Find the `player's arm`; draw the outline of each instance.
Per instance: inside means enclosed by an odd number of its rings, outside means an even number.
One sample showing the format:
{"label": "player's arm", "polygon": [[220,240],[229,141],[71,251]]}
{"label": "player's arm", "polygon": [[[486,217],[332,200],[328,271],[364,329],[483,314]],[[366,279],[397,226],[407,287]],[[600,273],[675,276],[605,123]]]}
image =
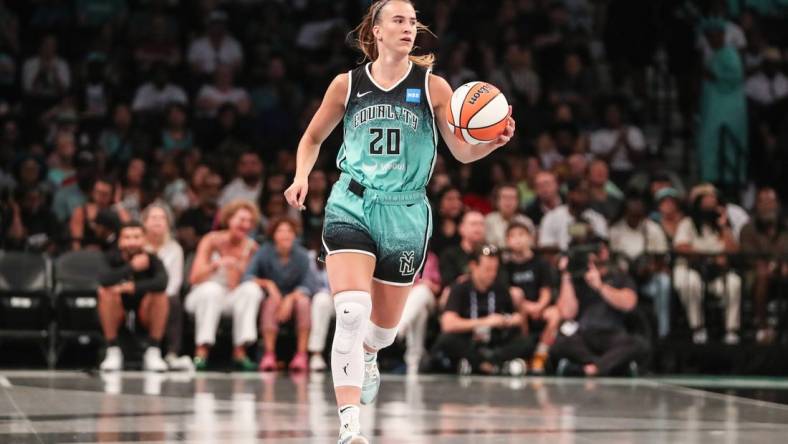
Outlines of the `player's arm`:
{"label": "player's arm", "polygon": [[345,111],[345,102],[347,97],[349,85],[348,73],[337,75],[329,86],[324,96],[322,103],[313,117],[299,143],[297,154],[296,174],[293,183],[285,192],[285,196],[289,204],[296,208],[302,208],[307,192],[307,179],[318,157],[320,146],[341,120]]}
{"label": "player's arm", "polygon": [[505,132],[492,142],[476,145],[472,145],[459,140],[449,129],[446,117],[453,92],[447,81],[439,76],[430,74],[429,82],[430,92],[430,97],[435,115],[436,124],[443,139],[454,157],[462,163],[470,163],[485,157],[496,149],[508,143],[515,131],[515,121],[510,116]]}

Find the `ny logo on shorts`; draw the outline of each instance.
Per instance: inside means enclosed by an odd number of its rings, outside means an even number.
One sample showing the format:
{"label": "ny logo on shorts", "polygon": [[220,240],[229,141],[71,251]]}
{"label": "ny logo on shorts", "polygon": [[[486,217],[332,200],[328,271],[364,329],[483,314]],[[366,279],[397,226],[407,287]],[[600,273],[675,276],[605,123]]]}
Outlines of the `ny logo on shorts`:
{"label": "ny logo on shorts", "polygon": [[415,273],[414,260],[415,253],[412,249],[411,251],[402,252],[400,259],[400,273],[404,276],[411,275]]}

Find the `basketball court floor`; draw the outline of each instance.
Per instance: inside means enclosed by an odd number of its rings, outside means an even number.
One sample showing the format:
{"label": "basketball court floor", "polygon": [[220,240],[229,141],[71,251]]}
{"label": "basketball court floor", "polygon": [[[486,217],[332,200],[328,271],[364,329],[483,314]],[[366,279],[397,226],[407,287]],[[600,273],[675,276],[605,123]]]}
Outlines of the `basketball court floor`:
{"label": "basketball court floor", "polygon": [[[788,443],[788,405],[730,395],[727,391],[779,392],[788,388],[787,380],[666,379],[579,379],[429,376],[410,377],[384,375],[382,391],[376,405],[362,408],[362,427],[373,443],[548,443],[571,444],[594,443]],[[36,372],[0,371],[0,443],[140,443],[190,442],[211,443],[336,443],[337,420],[329,375],[279,375],[212,373],[194,375],[129,373],[104,375],[76,372]]]}

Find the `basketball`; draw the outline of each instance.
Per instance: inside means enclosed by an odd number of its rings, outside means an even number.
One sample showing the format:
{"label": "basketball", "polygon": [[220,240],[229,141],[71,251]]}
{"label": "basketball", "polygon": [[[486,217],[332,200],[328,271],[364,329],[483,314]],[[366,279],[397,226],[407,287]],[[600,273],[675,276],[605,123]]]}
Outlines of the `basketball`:
{"label": "basketball", "polygon": [[507,119],[509,112],[509,106],[505,97],[498,88],[486,82],[474,81],[462,85],[453,92],[450,103],[450,112],[447,118],[449,127],[460,140],[470,144],[479,144],[489,142],[494,140],[503,133],[507,125]]}

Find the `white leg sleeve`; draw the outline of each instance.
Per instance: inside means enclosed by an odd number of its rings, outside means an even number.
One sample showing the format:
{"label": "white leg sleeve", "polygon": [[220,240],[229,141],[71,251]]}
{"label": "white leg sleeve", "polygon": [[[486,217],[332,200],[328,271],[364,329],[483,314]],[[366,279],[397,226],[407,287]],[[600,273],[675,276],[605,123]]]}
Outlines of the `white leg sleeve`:
{"label": "white leg sleeve", "polygon": [[309,352],[321,352],[324,350],[330,322],[334,314],[334,306],[330,295],[326,290],[313,294],[311,307],[312,323],[308,344],[308,348]]}
{"label": "white leg sleeve", "polygon": [[370,321],[368,325],[363,344],[372,349],[376,352],[391,345],[395,341],[397,334],[397,327],[391,328],[384,328],[377,325]]}
{"label": "white leg sleeve", "polygon": [[370,293],[361,291],[344,291],[336,294],[334,298],[336,313],[336,329],[333,341],[331,362],[333,382],[335,387],[346,386],[361,387],[364,375],[363,340],[368,324],[372,306]]}

